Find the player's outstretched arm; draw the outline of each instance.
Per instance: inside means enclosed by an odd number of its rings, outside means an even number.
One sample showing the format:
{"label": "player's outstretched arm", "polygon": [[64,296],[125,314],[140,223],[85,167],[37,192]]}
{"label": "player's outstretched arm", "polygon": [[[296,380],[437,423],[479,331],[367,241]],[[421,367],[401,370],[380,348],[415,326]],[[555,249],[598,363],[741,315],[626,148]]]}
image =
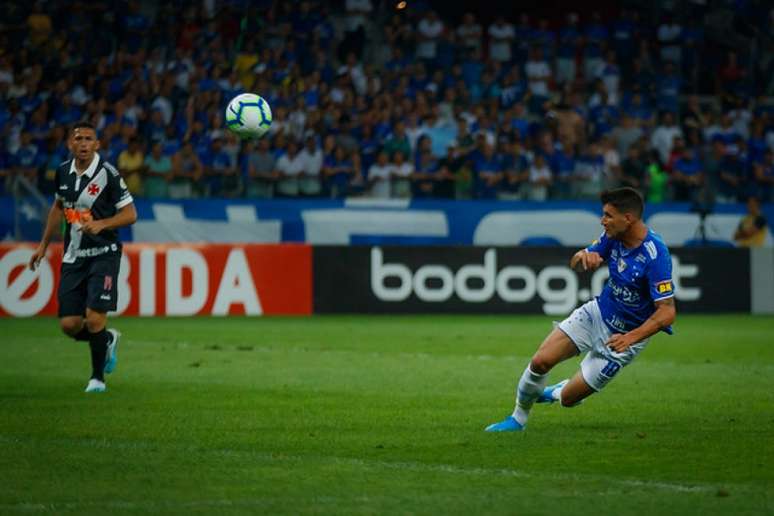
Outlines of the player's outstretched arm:
{"label": "player's outstretched arm", "polygon": [[55,199],[49,211],[46,224],[40,243],[38,247],[31,257],[29,263],[29,268],[34,271],[45,255],[49,244],[56,230],[60,227],[63,211],[61,201]]}
{"label": "player's outstretched arm", "polygon": [[114,216],[108,218],[97,220],[92,220],[81,224],[81,229],[84,233],[91,234],[98,234],[101,230],[114,229],[133,224],[137,219],[137,213],[133,202],[121,208]]}
{"label": "player's outstretched arm", "polygon": [[613,334],[607,344],[610,348],[619,353],[624,351],[631,345],[642,341],[674,323],[676,316],[676,310],[674,297],[655,301],[656,308],[655,312],[644,323],[638,327],[625,334]]}
{"label": "player's outstretched arm", "polygon": [[598,252],[590,252],[585,249],[581,249],[572,256],[570,263],[570,267],[574,270],[579,272],[586,271],[595,271],[604,261]]}

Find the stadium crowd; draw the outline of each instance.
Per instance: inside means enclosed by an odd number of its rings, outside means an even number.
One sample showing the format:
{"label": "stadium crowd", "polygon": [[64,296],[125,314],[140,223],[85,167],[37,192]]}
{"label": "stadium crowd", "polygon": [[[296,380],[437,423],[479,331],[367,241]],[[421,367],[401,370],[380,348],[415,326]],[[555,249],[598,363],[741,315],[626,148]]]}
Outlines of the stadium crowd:
{"label": "stadium crowd", "polygon": [[[5,2],[0,10],[0,193],[7,192],[12,178],[23,175],[51,194],[55,167],[69,156],[65,138],[68,125],[86,118],[99,129],[102,156],[118,166],[135,196],[155,198],[228,197],[271,198],[367,196],[384,197],[508,199],[593,199],[606,186],[629,185],[642,189],[649,201],[736,202],[753,195],[771,203],[774,178],[774,106],[766,101],[774,92],[774,13],[748,1],[758,53],[741,53],[706,38],[701,4],[647,23],[638,11],[625,9],[606,19],[598,13],[563,13],[559,20],[499,17],[485,26],[470,12],[455,23],[414,2],[401,11],[373,0],[347,0],[334,10],[326,2],[196,2]],[[266,97],[275,115],[269,135],[256,141],[241,141],[224,129],[223,114],[228,99],[247,90]]]}

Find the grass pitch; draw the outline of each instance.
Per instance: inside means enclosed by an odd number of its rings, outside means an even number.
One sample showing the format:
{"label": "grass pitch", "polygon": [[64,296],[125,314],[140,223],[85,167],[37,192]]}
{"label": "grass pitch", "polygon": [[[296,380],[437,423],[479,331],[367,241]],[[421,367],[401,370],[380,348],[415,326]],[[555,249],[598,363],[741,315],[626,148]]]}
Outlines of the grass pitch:
{"label": "grass pitch", "polygon": [[[679,316],[674,337],[658,336],[632,366],[625,368],[605,391],[575,409],[536,405],[527,431],[520,434],[486,434],[483,427],[511,413],[516,379],[551,325],[545,317],[369,317],[141,319],[122,318],[112,321],[124,333],[117,371],[108,378],[109,392],[99,396],[82,393],[89,373],[87,345],[61,337],[55,319],[0,320],[0,514],[238,514],[618,514],[771,514],[774,510],[774,318],[739,316]],[[578,366],[577,358],[555,369],[551,381],[574,373]]]}

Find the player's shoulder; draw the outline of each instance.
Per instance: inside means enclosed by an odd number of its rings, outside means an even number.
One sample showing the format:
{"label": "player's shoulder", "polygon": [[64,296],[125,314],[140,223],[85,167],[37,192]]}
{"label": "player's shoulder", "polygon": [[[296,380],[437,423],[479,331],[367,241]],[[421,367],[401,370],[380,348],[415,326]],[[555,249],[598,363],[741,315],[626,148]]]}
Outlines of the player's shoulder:
{"label": "player's shoulder", "polygon": [[106,170],[112,177],[116,178],[120,178],[120,174],[117,168],[106,160],[102,160],[100,164],[100,166]]}
{"label": "player's shoulder", "polygon": [[668,248],[663,239],[660,235],[649,229],[646,237],[643,243],[643,247],[645,250],[648,257],[651,261],[668,258],[671,256]]}
{"label": "player's shoulder", "polygon": [[57,167],[57,172],[63,172],[67,173],[70,170],[73,158],[69,158],[69,159],[62,161]]}

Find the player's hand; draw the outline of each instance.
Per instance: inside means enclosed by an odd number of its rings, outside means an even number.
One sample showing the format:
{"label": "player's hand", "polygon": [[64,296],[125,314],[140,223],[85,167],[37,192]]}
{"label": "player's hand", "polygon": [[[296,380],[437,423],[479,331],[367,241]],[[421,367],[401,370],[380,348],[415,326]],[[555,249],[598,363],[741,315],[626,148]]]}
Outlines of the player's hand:
{"label": "player's hand", "polygon": [[621,353],[625,351],[632,345],[636,342],[627,334],[613,334],[607,342],[607,346],[614,351],[618,353]]}
{"label": "player's hand", "polygon": [[102,231],[105,227],[104,222],[99,220],[91,220],[82,223],[80,228],[82,232],[91,235],[95,235]]}
{"label": "player's hand", "polygon": [[45,256],[46,252],[46,248],[40,245],[36,250],[31,257],[29,261],[29,266],[30,270],[35,271],[37,268],[40,262]]}
{"label": "player's hand", "polygon": [[570,263],[571,268],[578,272],[583,271],[595,271],[603,262],[603,260],[599,254],[595,252],[589,252],[584,249],[582,249],[573,256]]}

